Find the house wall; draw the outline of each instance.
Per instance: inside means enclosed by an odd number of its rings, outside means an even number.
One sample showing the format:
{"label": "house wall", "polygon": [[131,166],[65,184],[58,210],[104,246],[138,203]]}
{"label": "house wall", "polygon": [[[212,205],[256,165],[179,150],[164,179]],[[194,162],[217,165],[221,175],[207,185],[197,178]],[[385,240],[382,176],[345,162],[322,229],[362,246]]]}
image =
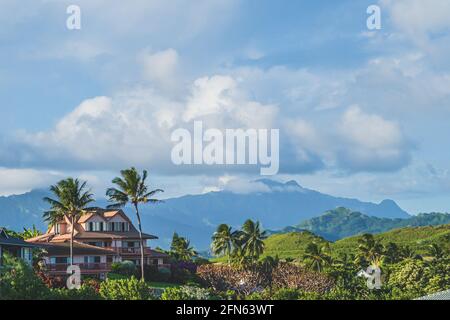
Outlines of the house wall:
{"label": "house wall", "polygon": [[122,215],[117,214],[117,215],[108,220],[108,222],[129,222],[121,216]]}

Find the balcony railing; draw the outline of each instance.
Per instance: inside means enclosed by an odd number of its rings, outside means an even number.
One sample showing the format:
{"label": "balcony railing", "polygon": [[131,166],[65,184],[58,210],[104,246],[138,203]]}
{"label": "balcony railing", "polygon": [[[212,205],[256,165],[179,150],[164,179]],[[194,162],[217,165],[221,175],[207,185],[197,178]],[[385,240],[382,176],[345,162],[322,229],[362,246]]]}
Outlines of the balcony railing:
{"label": "balcony railing", "polygon": [[[84,272],[95,271],[110,271],[111,269],[111,263],[75,263],[73,264],[79,266],[82,273]],[[62,263],[60,264],[46,264],[46,270],[49,272],[66,272],[70,264]]]}
{"label": "balcony railing", "polygon": [[[139,254],[141,253],[140,248],[141,247],[106,247],[106,249],[114,250],[116,252],[120,254],[133,254],[131,255]],[[149,254],[151,253],[151,249],[148,247],[144,247],[144,254]]]}

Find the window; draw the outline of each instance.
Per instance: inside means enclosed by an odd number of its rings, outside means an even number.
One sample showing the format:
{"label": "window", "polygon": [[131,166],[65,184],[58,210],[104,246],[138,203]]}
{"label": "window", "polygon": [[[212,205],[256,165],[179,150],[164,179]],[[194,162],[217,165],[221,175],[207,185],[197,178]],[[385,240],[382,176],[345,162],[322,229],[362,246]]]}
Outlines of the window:
{"label": "window", "polygon": [[90,222],[86,225],[87,231],[99,232],[106,231],[105,227],[105,223],[103,222]]}
{"label": "window", "polygon": [[27,263],[31,263],[32,261],[32,249],[30,248],[22,248],[22,259],[26,261]]}
{"label": "window", "polygon": [[67,257],[51,257],[50,259],[50,263],[53,264],[66,264],[68,263],[68,259],[70,258]]}
{"label": "window", "polygon": [[84,259],[84,263],[88,264],[89,263],[100,263],[101,261],[101,257],[99,256],[85,256]]}

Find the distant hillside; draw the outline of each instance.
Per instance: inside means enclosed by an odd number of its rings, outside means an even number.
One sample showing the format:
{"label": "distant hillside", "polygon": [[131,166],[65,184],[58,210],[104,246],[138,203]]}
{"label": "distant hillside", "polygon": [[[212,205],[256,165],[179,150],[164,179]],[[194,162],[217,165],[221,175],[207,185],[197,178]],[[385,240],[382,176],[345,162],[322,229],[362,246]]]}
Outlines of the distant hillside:
{"label": "distant hillside", "polygon": [[[384,244],[391,242],[404,246],[409,246],[418,253],[421,254],[426,253],[428,246],[433,243],[436,243],[440,245],[448,252],[450,252],[450,224],[446,224],[448,225],[417,227],[409,227],[392,230],[381,234],[375,235],[375,238],[379,240]],[[338,252],[356,252],[358,247],[357,242],[362,236],[357,236],[355,237],[345,238],[334,243],[332,248]]]}
{"label": "distant hillside", "polygon": [[[266,248],[264,255],[276,256],[277,255],[281,258],[291,258],[295,259],[303,256],[305,249],[309,243],[314,242],[324,244],[328,242],[334,255],[338,255],[341,253],[357,253],[358,241],[362,236],[346,238],[333,243],[304,230],[303,232],[296,232],[281,234],[274,234],[265,240]],[[376,235],[375,238],[379,240],[384,244],[392,242],[402,246],[409,246],[418,253],[422,254],[426,253],[429,245],[433,243],[439,244],[448,252],[450,252],[450,224],[439,226],[409,227],[398,229]]]}
{"label": "distant hillside", "polygon": [[393,229],[411,226],[424,226],[450,224],[450,214],[437,213],[423,214],[412,216],[406,219],[395,219],[381,218],[369,216],[362,213],[343,208],[339,208],[334,210],[330,210],[318,217],[312,218],[304,221],[297,226],[285,229],[282,231],[308,230],[331,241],[335,241],[347,237],[365,233],[379,233],[388,231]]}

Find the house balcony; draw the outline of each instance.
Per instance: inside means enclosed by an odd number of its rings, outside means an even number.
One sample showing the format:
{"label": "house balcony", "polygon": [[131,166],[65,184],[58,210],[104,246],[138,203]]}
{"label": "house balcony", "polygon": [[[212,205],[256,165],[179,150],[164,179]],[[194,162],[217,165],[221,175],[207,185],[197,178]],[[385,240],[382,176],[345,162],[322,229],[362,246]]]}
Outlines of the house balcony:
{"label": "house balcony", "polygon": [[[141,254],[140,247],[105,247],[105,249],[108,249],[113,250],[119,254],[122,255],[139,255]],[[151,254],[152,251],[151,251],[150,247],[144,247],[144,254]]]}

